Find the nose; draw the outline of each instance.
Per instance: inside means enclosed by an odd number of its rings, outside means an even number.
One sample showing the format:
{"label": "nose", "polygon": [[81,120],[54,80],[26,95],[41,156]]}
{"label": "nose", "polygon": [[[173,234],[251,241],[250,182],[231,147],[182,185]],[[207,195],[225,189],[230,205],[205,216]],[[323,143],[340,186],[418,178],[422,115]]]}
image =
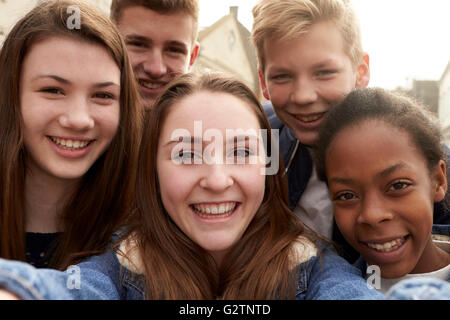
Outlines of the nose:
{"label": "nose", "polygon": [[88,102],[83,98],[75,98],[71,101],[67,101],[66,108],[59,118],[59,122],[62,127],[78,131],[83,131],[88,130],[93,128],[95,124],[94,120],[91,115],[90,108]]}
{"label": "nose", "polygon": [[234,180],[229,172],[228,165],[224,164],[202,164],[207,168],[204,172],[204,176],[200,179],[200,186],[205,189],[215,192],[220,192],[226,190],[234,184]]}
{"label": "nose", "polygon": [[317,94],[315,86],[312,80],[305,76],[299,76],[295,81],[290,97],[291,101],[296,104],[303,105],[311,104],[317,100]]}
{"label": "nose", "polygon": [[382,199],[379,195],[372,194],[365,197],[362,202],[360,212],[357,218],[357,222],[361,224],[366,224],[374,226],[381,223],[386,222],[393,219],[393,215],[391,209],[386,205],[386,201]]}
{"label": "nose", "polygon": [[165,75],[166,74],[168,69],[165,62],[162,50],[154,49],[149,52],[142,64],[143,68],[143,69],[151,78],[155,78],[156,79],[161,77]]}

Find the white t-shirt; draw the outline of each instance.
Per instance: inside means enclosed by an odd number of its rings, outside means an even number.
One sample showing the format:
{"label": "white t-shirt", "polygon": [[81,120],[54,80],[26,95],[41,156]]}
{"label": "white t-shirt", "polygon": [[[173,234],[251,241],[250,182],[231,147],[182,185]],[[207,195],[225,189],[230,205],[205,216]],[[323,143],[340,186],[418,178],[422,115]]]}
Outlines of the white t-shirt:
{"label": "white t-shirt", "polygon": [[294,213],[309,227],[326,238],[330,239],[332,238],[333,224],[333,209],[331,200],[327,186],[324,182],[319,180],[317,175],[315,166],[313,165],[312,174],[306,188],[299,201],[294,209]]}
{"label": "white t-shirt", "polygon": [[449,279],[450,273],[450,264],[445,267],[441,269],[432,272],[420,274],[408,274],[402,277],[393,279],[386,279],[381,277],[380,282],[380,287],[379,291],[384,294],[386,294],[389,289],[394,285],[399,282],[403,280],[408,279],[419,277],[435,278],[440,279],[446,281]]}
{"label": "white t-shirt", "polygon": [[[403,280],[419,277],[435,278],[443,280],[448,281],[450,274],[450,264],[438,270],[432,272],[419,274],[408,274],[402,277],[393,279],[380,278],[380,287],[379,291],[385,295],[389,289],[394,285],[399,282]],[[449,253],[449,242],[445,241],[438,241],[434,240],[433,242],[439,247],[445,251]]]}

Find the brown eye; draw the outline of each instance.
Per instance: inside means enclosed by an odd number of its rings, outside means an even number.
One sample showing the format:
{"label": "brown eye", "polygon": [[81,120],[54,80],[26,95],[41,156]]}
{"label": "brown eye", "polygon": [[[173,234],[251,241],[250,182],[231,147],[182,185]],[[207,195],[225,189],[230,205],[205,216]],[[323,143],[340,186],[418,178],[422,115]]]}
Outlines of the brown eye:
{"label": "brown eye", "polygon": [[338,195],[335,199],[338,200],[346,201],[355,199],[356,198],[354,194],[347,192],[346,193],[342,193]]}
{"label": "brown eye", "polygon": [[40,91],[45,93],[54,94],[63,94],[63,91],[61,89],[54,87],[47,87],[49,88],[44,88],[41,90]]}
{"label": "brown eye", "polygon": [[105,99],[112,99],[116,98],[111,94],[107,93],[97,93],[93,96],[96,98]]}
{"label": "brown eye", "polygon": [[390,188],[390,190],[395,190],[393,191],[402,190],[408,187],[409,185],[410,187],[410,183],[404,182],[405,181],[401,181],[394,183]]}

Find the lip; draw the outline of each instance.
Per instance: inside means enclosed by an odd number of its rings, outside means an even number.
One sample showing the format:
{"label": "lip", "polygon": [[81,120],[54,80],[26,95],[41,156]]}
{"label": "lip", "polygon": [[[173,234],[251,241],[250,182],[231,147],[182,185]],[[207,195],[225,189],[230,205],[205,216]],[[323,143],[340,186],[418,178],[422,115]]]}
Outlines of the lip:
{"label": "lip", "polygon": [[[323,122],[326,112],[318,112],[320,113],[300,114],[291,114],[291,116],[299,128],[306,130],[313,130],[318,129],[322,122]],[[296,118],[299,116],[304,118],[313,117],[319,117],[318,119],[311,121],[306,121]]]}
{"label": "lip", "polygon": [[[222,223],[231,219],[235,217],[240,211],[242,203],[235,201],[231,201],[227,201],[207,202],[197,202],[189,204],[189,208],[192,213],[194,218],[204,223]],[[209,214],[203,213],[201,217],[194,209],[194,205],[218,205],[226,203],[230,203],[235,202],[236,204],[234,209],[231,214]]]}
{"label": "lip", "polygon": [[[148,79],[140,78],[137,79],[137,80],[140,91],[148,95],[156,95],[163,91],[168,82],[152,81]],[[143,85],[142,85],[141,81],[150,82],[154,84],[160,85],[160,87],[158,88],[149,88]]]}
{"label": "lip", "polygon": [[[96,140],[95,139],[91,139],[72,137],[46,136],[48,137],[46,137],[52,149],[60,156],[64,158],[71,159],[78,159],[84,157],[92,148]],[[87,141],[91,141],[88,145],[83,148],[75,150],[65,149],[55,143],[50,137],[67,140],[81,141],[85,142]]]}
{"label": "lip", "polygon": [[[365,258],[375,264],[381,264],[379,265],[393,263],[401,260],[404,253],[407,249],[410,244],[411,236],[407,235],[405,236],[391,237],[387,238],[367,241],[360,241],[361,248],[363,249],[364,253],[362,253]],[[404,242],[401,246],[394,250],[389,252],[382,252],[368,246],[367,243],[384,243],[392,241],[401,238],[405,238]]]}

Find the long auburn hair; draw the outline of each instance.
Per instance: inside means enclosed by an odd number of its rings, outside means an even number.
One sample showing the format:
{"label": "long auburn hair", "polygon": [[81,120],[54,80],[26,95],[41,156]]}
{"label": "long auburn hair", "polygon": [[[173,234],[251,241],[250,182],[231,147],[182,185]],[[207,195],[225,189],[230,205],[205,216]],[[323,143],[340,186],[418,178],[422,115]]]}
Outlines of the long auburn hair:
{"label": "long auburn hair", "polygon": [[[202,248],[185,235],[170,218],[162,203],[157,174],[157,155],[159,135],[169,112],[176,112],[176,102],[198,91],[207,91],[231,94],[247,102],[252,108],[259,121],[261,129],[267,129],[270,137],[270,127],[260,103],[251,90],[239,81],[227,76],[213,73],[202,75],[186,74],[173,81],[159,98],[147,116],[141,147],[139,160],[136,195],[137,199],[136,214],[128,232],[123,238],[132,237],[143,267],[146,289],[146,298],[153,299],[258,299],[295,298],[296,268],[292,268],[292,246],[298,242],[299,236],[312,239],[304,233],[305,227],[289,209],[287,203],[287,183],[282,177],[283,167],[278,170],[278,174],[266,176],[264,199],[260,208],[239,242],[234,246],[223,260],[222,265],[217,266],[211,256]],[[271,145],[268,137],[268,150],[278,147]],[[134,258],[121,251],[130,261]]]}
{"label": "long auburn hair", "polygon": [[[121,71],[120,88],[120,120],[117,132],[107,149],[84,175],[60,214],[61,224],[64,230],[56,247],[50,267],[62,269],[78,261],[84,254],[102,251],[106,248],[112,234],[125,219],[134,195],[135,179],[139,144],[141,135],[143,112],[138,100],[138,94],[131,66],[128,59],[125,45],[113,23],[101,12],[82,1],[73,0],[44,1],[23,17],[14,27],[7,37],[0,54],[0,189],[0,257],[10,259],[25,260],[25,232],[24,189],[26,173],[26,152],[23,141],[19,93],[20,89],[20,77],[24,59],[34,44],[50,37],[66,37],[103,46],[111,55]],[[81,28],[68,28],[67,23],[71,5],[80,10]]]}

